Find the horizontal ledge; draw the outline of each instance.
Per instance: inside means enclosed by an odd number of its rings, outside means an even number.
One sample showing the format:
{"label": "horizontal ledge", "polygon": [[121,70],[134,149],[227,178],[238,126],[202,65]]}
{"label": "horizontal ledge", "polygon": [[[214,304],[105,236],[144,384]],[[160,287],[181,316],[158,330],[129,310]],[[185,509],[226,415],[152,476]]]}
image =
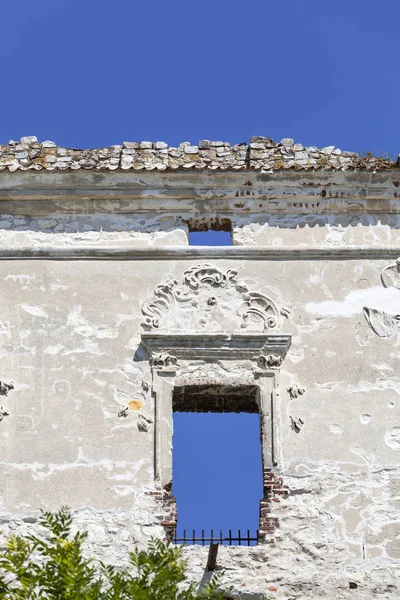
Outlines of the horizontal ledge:
{"label": "horizontal ledge", "polygon": [[218,332],[181,332],[154,331],[150,332],[142,332],[141,341],[150,353],[161,352],[170,352],[178,358],[207,358],[211,357],[228,358],[235,356],[239,358],[253,358],[260,354],[272,354],[284,358],[291,344],[291,335],[277,333],[277,334],[253,332],[238,332],[234,333]]}
{"label": "horizontal ledge", "polygon": [[218,347],[243,344],[247,347],[252,346],[259,349],[263,348],[265,344],[269,344],[286,345],[291,337],[289,334],[256,332],[252,331],[248,332],[237,332],[229,333],[222,331],[194,331],[190,332],[164,331],[159,331],[143,332],[141,335],[142,340],[150,347],[155,347],[172,348],[178,345],[182,347],[194,347],[198,345],[209,347]]}
{"label": "horizontal ledge", "polygon": [[55,214],[71,215],[83,217],[93,213],[99,216],[126,215],[159,215],[161,211],[177,218],[226,216],[230,215],[234,218],[247,218],[251,215],[310,215],[317,217],[330,215],[343,216],[350,215],[356,218],[365,215],[374,215],[383,216],[400,214],[400,196],[394,196],[390,193],[371,193],[362,196],[340,191],[340,198],[334,194],[321,197],[314,188],[303,188],[285,192],[281,190],[267,189],[254,190],[251,196],[244,194],[242,189],[182,191],[150,190],[135,193],[131,191],[123,194],[119,191],[104,193],[85,193],[83,189],[77,196],[63,194],[60,190],[47,194],[35,194],[31,191],[28,195],[0,191],[0,213],[16,216],[34,216],[52,218]]}
{"label": "horizontal ledge", "polygon": [[123,261],[134,260],[142,261],[153,260],[223,259],[266,260],[296,260],[323,259],[327,260],[338,259],[347,259],[396,258],[400,256],[400,246],[390,246],[372,247],[368,246],[334,247],[327,246],[313,247],[289,247],[209,246],[165,246],[142,248],[119,248],[103,246],[92,247],[88,246],[61,248],[45,246],[41,248],[30,246],[18,248],[0,248],[0,260],[119,260]]}

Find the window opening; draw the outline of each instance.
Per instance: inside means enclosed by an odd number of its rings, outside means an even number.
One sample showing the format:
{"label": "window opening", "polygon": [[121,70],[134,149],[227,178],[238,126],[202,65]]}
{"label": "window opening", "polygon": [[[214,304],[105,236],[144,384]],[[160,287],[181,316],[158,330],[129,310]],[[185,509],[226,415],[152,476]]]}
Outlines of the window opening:
{"label": "window opening", "polygon": [[174,390],[173,400],[174,416],[173,459],[173,494],[177,497],[178,521],[175,539],[179,543],[207,545],[213,541],[229,545],[254,545],[258,542],[259,506],[262,495],[262,467],[259,414],[257,402],[257,388],[250,386],[231,388],[220,386],[185,386]]}
{"label": "window opening", "polygon": [[189,245],[206,246],[232,246],[232,225],[230,220],[225,218],[216,218],[214,219],[191,219],[188,221],[189,233]]}

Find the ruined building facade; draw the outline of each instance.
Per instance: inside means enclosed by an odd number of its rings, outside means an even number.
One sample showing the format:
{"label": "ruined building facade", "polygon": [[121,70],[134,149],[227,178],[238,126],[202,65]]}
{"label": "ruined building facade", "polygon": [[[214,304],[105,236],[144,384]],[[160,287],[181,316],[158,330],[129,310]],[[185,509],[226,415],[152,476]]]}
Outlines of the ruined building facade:
{"label": "ruined building facade", "polygon": [[[306,148],[287,139],[278,144],[265,137],[238,146],[208,141],[171,148],[163,143],[132,143],[91,151],[68,150],[31,137],[0,147],[1,382],[0,439],[0,503],[3,535],[34,530],[38,510],[72,506],[77,525],[88,530],[90,548],[105,561],[120,563],[134,545],[144,546],[151,536],[173,536],[176,523],[175,501],[171,494],[173,405],[191,409],[260,412],[264,491],[261,501],[258,546],[220,548],[217,564],[225,569],[224,582],[245,598],[260,599],[272,594],[280,598],[399,598],[400,541],[400,414],[399,335],[400,321],[400,168],[392,161],[325,148]],[[232,247],[193,247],[188,244],[188,232],[209,228],[231,230]],[[185,550],[193,577],[202,579],[208,548],[196,547]]]}

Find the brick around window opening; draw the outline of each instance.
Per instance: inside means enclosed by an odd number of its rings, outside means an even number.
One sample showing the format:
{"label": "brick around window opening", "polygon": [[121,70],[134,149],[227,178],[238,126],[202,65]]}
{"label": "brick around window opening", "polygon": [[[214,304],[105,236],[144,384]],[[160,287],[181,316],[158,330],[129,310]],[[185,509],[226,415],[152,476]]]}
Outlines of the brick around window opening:
{"label": "brick around window opening", "polygon": [[[215,385],[188,385],[174,388],[172,399],[174,412],[216,412],[220,413],[229,412],[259,413],[259,387],[254,385],[233,386]],[[284,485],[283,480],[276,469],[269,466],[263,465],[263,496],[260,501],[258,543],[268,543],[272,541],[278,525],[278,509],[282,498],[288,497],[288,488]],[[270,442],[266,433],[261,431],[261,444]],[[260,427],[263,422],[260,418]]]}
{"label": "brick around window opening", "polygon": [[160,490],[147,492],[148,496],[153,496],[159,506],[159,511],[158,518],[165,531],[165,540],[171,541],[174,539],[177,525],[177,512],[176,499],[168,489]]}
{"label": "brick around window opening", "polygon": [[[275,469],[269,468],[263,470],[263,497],[260,502],[258,543],[270,543],[274,541],[274,535],[279,525],[279,520],[276,514],[279,503],[289,495],[289,491],[288,487],[284,485],[283,478],[277,473]],[[160,510],[160,524],[164,527],[166,540],[173,541],[176,533],[177,523],[177,510],[176,499],[169,490],[147,492],[154,497],[159,504]]]}
{"label": "brick around window opening", "polygon": [[257,398],[257,392],[258,390],[256,386],[242,386],[204,385],[175,387],[173,395],[173,410],[176,412],[199,412],[203,413],[210,412],[225,413],[223,412],[246,413],[259,413]]}
{"label": "brick around window opening", "polygon": [[[161,425],[172,423],[173,412],[246,412],[260,414],[260,424],[262,459],[262,470],[260,474],[263,484],[258,513],[259,543],[269,543],[274,540],[279,521],[284,512],[284,500],[289,493],[277,466],[273,429],[275,373],[260,378],[252,384],[240,385],[236,378],[232,383],[213,383],[203,384],[200,376],[198,384],[186,382],[184,376],[180,377],[181,384],[170,388],[164,384],[164,378],[156,374],[157,396],[162,417]],[[176,504],[172,491],[172,464],[169,460],[172,437],[169,437],[171,429],[167,426],[160,429],[161,435],[158,447],[164,450],[156,456],[156,467],[157,481],[165,487],[160,487],[154,495],[157,506],[157,519],[164,528],[167,539],[174,539],[177,523]]]}
{"label": "brick around window opening", "polygon": [[198,217],[196,218],[192,218],[186,221],[190,232],[204,232],[209,230],[216,231],[232,232],[232,224],[231,220],[227,218],[217,217]]}
{"label": "brick around window opening", "polygon": [[279,524],[277,513],[277,508],[282,499],[289,495],[289,488],[283,484],[283,479],[274,468],[265,468],[263,471],[263,497],[260,503],[259,534],[259,543],[265,543],[272,542],[274,538],[274,534]]}

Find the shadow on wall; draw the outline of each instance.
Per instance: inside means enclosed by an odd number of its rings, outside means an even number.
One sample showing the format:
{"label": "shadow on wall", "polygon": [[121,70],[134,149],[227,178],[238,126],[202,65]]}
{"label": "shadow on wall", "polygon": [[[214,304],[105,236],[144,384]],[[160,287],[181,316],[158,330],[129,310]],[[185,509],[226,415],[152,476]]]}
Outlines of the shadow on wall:
{"label": "shadow on wall", "polygon": [[[164,214],[160,217],[148,217],[129,215],[92,214],[78,215],[56,215],[36,217],[4,214],[0,216],[0,229],[16,231],[28,231],[55,234],[64,234],[99,232],[130,233],[145,233],[170,232],[178,230],[184,231],[188,237],[191,245],[231,245],[230,237],[232,230],[239,231],[246,226],[271,227],[280,229],[317,228],[333,227],[348,228],[379,226],[394,229],[400,229],[400,215],[394,214],[363,214],[359,215],[343,214],[319,214],[315,213],[303,214],[296,212],[281,214],[247,214],[239,209],[236,214],[230,218],[222,217],[215,217],[193,218],[187,215],[180,216]],[[211,230],[219,233],[224,241],[220,243],[210,243],[207,237]],[[205,236],[202,242],[200,234]]]}
{"label": "shadow on wall", "polygon": [[4,214],[0,216],[0,229],[19,231],[28,231],[58,234],[63,233],[118,232],[152,233],[174,231],[181,228],[188,236],[188,227],[182,218],[166,214],[156,217],[144,217],[143,215],[103,214],[63,215],[40,216],[36,217]]}

